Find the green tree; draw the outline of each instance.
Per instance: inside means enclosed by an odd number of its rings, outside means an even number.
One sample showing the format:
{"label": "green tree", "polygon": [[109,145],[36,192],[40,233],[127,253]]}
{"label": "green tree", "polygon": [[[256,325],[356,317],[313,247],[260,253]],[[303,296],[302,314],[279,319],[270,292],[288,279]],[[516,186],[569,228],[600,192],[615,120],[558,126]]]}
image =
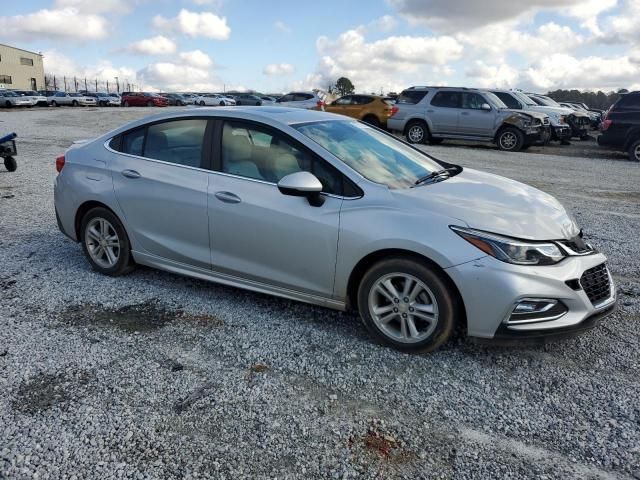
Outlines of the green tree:
{"label": "green tree", "polygon": [[336,82],[335,87],[335,92],[341,96],[342,96],[354,93],[355,89],[354,85],[352,83],[348,78],[344,77],[340,77]]}

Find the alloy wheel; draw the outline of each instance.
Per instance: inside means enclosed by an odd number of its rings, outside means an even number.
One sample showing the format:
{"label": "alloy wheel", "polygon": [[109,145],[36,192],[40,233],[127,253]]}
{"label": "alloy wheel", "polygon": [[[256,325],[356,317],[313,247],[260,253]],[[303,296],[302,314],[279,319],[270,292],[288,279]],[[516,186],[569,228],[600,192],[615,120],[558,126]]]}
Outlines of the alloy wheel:
{"label": "alloy wheel", "polygon": [[500,146],[505,150],[509,150],[513,149],[516,145],[518,140],[515,134],[511,132],[504,132],[500,137]]}
{"label": "alloy wheel", "polygon": [[638,161],[640,161],[640,144],[639,144],[635,146],[634,152],[635,160]]}
{"label": "alloy wheel", "polygon": [[438,305],[433,293],[424,282],[407,273],[390,273],[379,278],[373,285],[368,296],[368,306],[370,314],[377,327],[387,336],[395,341],[409,344],[420,342],[432,334],[438,323]]}
{"label": "alloy wheel", "polygon": [[419,143],[423,141],[424,137],[424,128],[418,125],[414,125],[408,130],[407,135],[411,142],[415,143]]}
{"label": "alloy wheel", "polygon": [[119,259],[120,255],[120,240],[116,231],[112,224],[104,218],[98,217],[94,217],[88,224],[85,231],[85,243],[89,254],[94,262],[103,268],[111,268],[115,266]]}

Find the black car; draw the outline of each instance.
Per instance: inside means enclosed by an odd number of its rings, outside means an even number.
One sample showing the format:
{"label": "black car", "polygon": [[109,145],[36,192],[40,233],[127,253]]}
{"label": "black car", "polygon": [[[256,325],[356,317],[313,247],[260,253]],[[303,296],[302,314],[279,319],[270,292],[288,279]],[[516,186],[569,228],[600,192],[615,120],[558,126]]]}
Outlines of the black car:
{"label": "black car", "polygon": [[183,106],[187,105],[187,101],[184,97],[183,94],[177,93],[165,93],[161,95],[166,98],[167,98],[168,102],[168,105],[173,106]]}
{"label": "black car", "polygon": [[620,99],[612,106],[606,114],[602,123],[602,133],[598,138],[599,145],[611,147],[623,151],[628,152],[630,160],[635,161],[640,161],[640,90],[622,95]]}

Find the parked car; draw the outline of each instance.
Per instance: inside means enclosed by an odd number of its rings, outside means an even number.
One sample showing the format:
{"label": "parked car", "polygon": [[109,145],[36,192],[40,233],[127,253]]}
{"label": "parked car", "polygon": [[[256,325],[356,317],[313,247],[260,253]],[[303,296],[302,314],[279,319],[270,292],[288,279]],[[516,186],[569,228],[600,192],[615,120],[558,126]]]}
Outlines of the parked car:
{"label": "parked car", "polygon": [[566,120],[566,111],[540,106],[526,95],[519,91],[513,90],[505,90],[491,89],[491,93],[495,94],[509,108],[513,110],[522,110],[526,112],[538,112],[543,113],[548,116],[551,127],[550,139],[559,141],[564,145],[568,145],[572,135],[571,127]]}
{"label": "parked car", "polygon": [[66,105],[67,106],[72,106],[73,99],[68,93],[60,91],[50,91],[46,98],[47,98],[48,104],[55,107]]}
{"label": "parked car", "polygon": [[227,106],[232,104],[235,105],[235,101],[232,102],[230,99],[220,94],[211,93],[213,94],[201,94],[194,98],[195,104],[202,106]]}
{"label": "parked car", "polygon": [[397,109],[387,122],[388,129],[402,132],[410,143],[439,143],[446,139],[454,139],[489,142],[495,143],[499,149],[507,151],[519,151],[533,144],[544,142],[545,133],[544,116],[533,112],[521,112],[510,110],[500,99],[490,92],[475,89],[444,87],[411,87],[401,93],[395,105]]}
{"label": "parked car", "polygon": [[599,145],[611,147],[628,153],[630,161],[640,161],[640,90],[622,95],[614,105],[609,109],[604,118],[602,124],[602,133],[597,139]]}
{"label": "parked car", "polygon": [[13,92],[22,97],[28,98],[33,106],[46,106],[48,105],[46,97],[38,92],[31,90],[13,90]]}
{"label": "parked car", "polygon": [[71,106],[96,106],[97,104],[96,98],[87,95],[83,93],[73,92],[75,93],[68,93],[69,97],[71,97]]}
{"label": "parked car", "polygon": [[552,196],[516,181],[438,160],[382,131],[355,120],[332,114],[298,109],[260,109],[241,107],[233,109],[185,110],[137,120],[86,143],[76,143],[55,161],[58,173],[54,186],[55,211],[60,231],[81,244],[88,262],[95,270],[111,277],[126,274],[137,264],[340,310],[356,310],[374,337],[404,351],[430,351],[445,343],[458,326],[473,337],[523,339],[578,332],[592,327],[615,308],[616,292],[604,255],[585,242],[574,217]]}
{"label": "parked car", "polygon": [[0,89],[0,105],[7,108],[16,107],[29,107],[33,105],[31,100],[25,97],[20,96],[12,91],[8,90]]}
{"label": "parked car", "polygon": [[88,92],[84,95],[94,98],[96,100],[96,104],[101,107],[114,106],[120,106],[120,100],[119,96],[113,96],[117,94],[111,94],[103,92]]}
{"label": "parked car", "polygon": [[312,92],[291,92],[279,98],[276,102],[278,106],[308,109],[315,109],[317,108],[321,110],[324,108],[324,97],[319,96],[319,94]]}
{"label": "parked car", "polygon": [[144,92],[127,92],[122,94],[121,101],[123,106],[126,107],[132,106],[163,107],[168,105],[168,99],[156,93]]}
{"label": "parked car", "polygon": [[527,93],[526,95],[541,107],[559,109],[563,109],[567,122],[571,128],[572,132],[572,137],[577,137],[583,140],[587,140],[591,138],[589,134],[590,119],[587,114],[579,110],[562,107],[559,103],[547,96],[543,95]]}
{"label": "parked car", "polygon": [[277,99],[276,97],[266,96],[260,96],[261,101],[263,106],[271,105],[275,105]]}
{"label": "parked car", "polygon": [[243,93],[239,94],[234,95],[237,105],[241,105],[262,106],[262,99],[258,96],[252,94]]}
{"label": "parked car", "polygon": [[[341,97],[324,106],[325,111],[344,115],[361,120],[377,127],[386,128],[388,119],[397,111],[397,107],[393,106],[381,96],[356,94]],[[314,108],[320,110],[320,107]]]}
{"label": "parked car", "polygon": [[179,93],[165,93],[161,95],[166,98],[168,102],[168,105],[173,106],[184,106],[188,104],[188,102],[184,95]]}
{"label": "parked car", "polygon": [[601,122],[601,118],[602,114],[588,109],[583,104],[577,103],[559,102],[560,106],[568,108],[582,112],[588,115],[590,120],[590,125],[592,130],[598,129]]}

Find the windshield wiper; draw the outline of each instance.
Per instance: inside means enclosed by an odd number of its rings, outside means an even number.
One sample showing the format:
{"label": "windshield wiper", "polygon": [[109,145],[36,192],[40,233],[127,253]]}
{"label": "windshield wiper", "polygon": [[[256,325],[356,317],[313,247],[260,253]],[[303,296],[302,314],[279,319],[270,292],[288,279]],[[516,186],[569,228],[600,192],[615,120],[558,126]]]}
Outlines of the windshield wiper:
{"label": "windshield wiper", "polygon": [[457,172],[461,169],[458,165],[453,167],[450,167],[432,172],[424,176],[419,178],[415,183],[416,186],[433,179],[446,175],[447,177],[451,176],[451,172]]}

